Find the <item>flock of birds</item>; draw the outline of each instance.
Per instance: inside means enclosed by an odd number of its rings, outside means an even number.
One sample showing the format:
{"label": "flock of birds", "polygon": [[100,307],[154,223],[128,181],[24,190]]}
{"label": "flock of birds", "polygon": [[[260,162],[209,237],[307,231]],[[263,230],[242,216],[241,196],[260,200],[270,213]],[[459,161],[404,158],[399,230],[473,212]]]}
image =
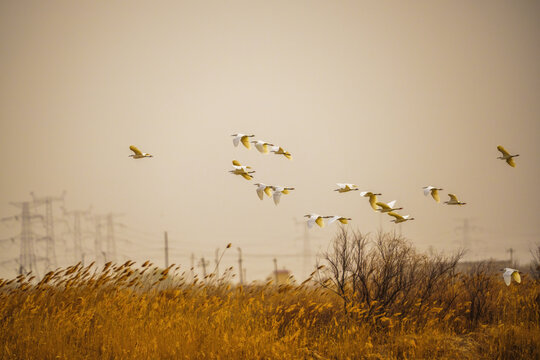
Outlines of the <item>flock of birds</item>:
{"label": "flock of birds", "polygon": [[[371,206],[373,210],[388,215],[393,218],[391,221],[397,224],[415,219],[409,215],[402,215],[396,212],[404,209],[401,207],[396,207],[396,199],[387,203],[378,201],[377,197],[383,194],[370,191],[360,191],[360,196],[368,198]],[[251,143],[262,154],[274,153],[276,155],[282,155],[292,161],[292,154],[281,147],[262,140],[251,140],[255,135],[237,133],[233,135],[233,146],[238,147],[241,143],[246,149],[251,149]],[[272,197],[275,205],[279,205],[282,194],[287,194],[296,188],[273,185],[269,185],[262,183],[255,183],[256,189],[256,193],[262,201],[265,195]],[[325,226],[325,218],[329,225],[337,221],[342,224],[348,224],[351,218],[338,215],[328,215],[324,216],[314,213],[304,215],[307,219],[307,227],[312,228],[315,224],[322,228]],[[253,175],[256,171],[249,166],[241,165],[240,161],[234,160],[232,162],[233,169],[228,172],[240,176],[249,181],[253,179]],[[506,285],[510,285],[512,278],[520,284],[521,280],[518,270],[510,268],[503,268],[503,277]],[[505,161],[510,167],[516,167],[514,160],[519,154],[511,155],[502,145],[496,147],[502,155],[497,158]],[[429,185],[422,188],[425,196],[430,195],[438,203],[440,203],[439,191],[444,189]],[[344,183],[337,183],[338,188],[334,190],[340,193],[345,193],[360,190],[356,184]],[[135,154],[128,155],[134,159],[140,159],[154,156],[150,154],[141,152],[136,146],[132,145],[128,148]],[[459,201],[456,195],[448,192],[449,200],[444,202],[445,204],[463,206],[467,203]]]}

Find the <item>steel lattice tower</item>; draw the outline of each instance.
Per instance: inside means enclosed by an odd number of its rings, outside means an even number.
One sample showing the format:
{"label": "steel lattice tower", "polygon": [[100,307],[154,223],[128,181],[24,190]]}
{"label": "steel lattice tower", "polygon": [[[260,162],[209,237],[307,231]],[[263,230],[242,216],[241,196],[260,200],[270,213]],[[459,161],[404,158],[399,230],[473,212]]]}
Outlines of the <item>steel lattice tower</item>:
{"label": "steel lattice tower", "polygon": [[13,205],[21,208],[21,215],[14,217],[18,220],[21,220],[20,246],[19,265],[19,274],[27,274],[32,271],[37,274],[37,269],[35,249],[34,247],[35,237],[31,227],[31,219],[42,216],[38,215],[30,215],[30,202],[21,202],[19,203],[10,203]]}
{"label": "steel lattice tower", "polygon": [[94,240],[95,260],[97,265],[103,264],[105,261],[104,254],[102,250],[102,245],[101,222],[101,216],[95,214],[94,219],[95,230],[94,235]]}
{"label": "steel lattice tower", "polygon": [[54,223],[53,212],[53,201],[64,201],[65,191],[61,196],[57,197],[48,196],[39,198],[36,197],[32,191],[31,195],[36,205],[45,205],[45,213],[44,224],[46,232],[44,239],[46,243],[46,254],[45,259],[46,263],[45,266],[46,270],[50,270],[56,268],[57,264],[55,245]]}
{"label": "steel lattice tower", "polygon": [[83,257],[82,239],[81,222],[81,217],[84,215],[89,215],[90,210],[77,210],[67,211],[63,208],[64,215],[68,215],[73,216],[73,243],[74,247],[73,252],[75,262],[84,260]]}
{"label": "steel lattice tower", "polygon": [[116,260],[116,244],[114,234],[114,228],[113,215],[114,214],[110,213],[106,216],[106,231],[107,229],[106,235],[107,247],[106,245],[107,250],[106,254],[107,258],[107,261],[111,261],[115,262]]}

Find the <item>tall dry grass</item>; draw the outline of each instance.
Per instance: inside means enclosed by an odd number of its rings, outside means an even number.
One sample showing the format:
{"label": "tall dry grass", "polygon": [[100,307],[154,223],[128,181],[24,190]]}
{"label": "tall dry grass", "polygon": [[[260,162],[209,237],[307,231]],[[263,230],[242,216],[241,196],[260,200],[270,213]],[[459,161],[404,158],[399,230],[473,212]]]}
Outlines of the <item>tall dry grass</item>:
{"label": "tall dry grass", "polygon": [[[500,276],[487,274],[480,268],[469,274],[444,273],[432,286],[429,296],[422,293],[425,285],[414,285],[404,293],[396,295],[393,301],[383,304],[385,297],[367,299],[351,292],[347,301],[329,284],[322,286],[311,280],[303,284],[276,287],[272,283],[240,287],[231,285],[227,276],[220,278],[194,279],[174,268],[159,269],[148,263],[139,266],[129,262],[121,265],[110,264],[100,269],[78,265],[49,273],[39,282],[26,276],[0,281],[0,353],[4,359],[415,359],[540,359],[540,285],[525,275],[521,284],[506,287]],[[423,274],[430,274],[429,259],[425,259],[414,267]],[[378,284],[366,282],[369,294],[376,295]],[[324,277],[329,265],[314,275]],[[352,283],[344,281],[344,290],[350,291]],[[372,281],[382,281],[379,273]],[[374,264],[381,266],[380,261],[373,257]]]}

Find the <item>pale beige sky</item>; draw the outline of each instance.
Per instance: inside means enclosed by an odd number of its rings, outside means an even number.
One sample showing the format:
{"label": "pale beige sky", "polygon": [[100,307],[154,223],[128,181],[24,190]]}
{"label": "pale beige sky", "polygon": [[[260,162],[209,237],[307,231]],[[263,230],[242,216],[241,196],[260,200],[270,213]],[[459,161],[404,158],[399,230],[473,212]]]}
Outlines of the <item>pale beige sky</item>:
{"label": "pale beige sky", "polygon": [[[509,257],[505,250],[512,246],[522,264],[530,260],[528,249],[540,240],[538,183],[540,144],[540,1],[481,1],[129,1],[1,1],[0,6],[0,147],[3,165],[0,201],[0,218],[18,213],[8,202],[30,200],[29,191],[52,196],[67,190],[66,207],[75,210],[92,205],[95,213],[124,213],[120,219],[129,229],[118,229],[118,235],[133,242],[118,242],[119,252],[140,261],[149,257],[161,263],[162,230],[169,230],[172,262],[188,265],[190,253],[213,259],[215,248],[233,242],[233,249],[224,257],[224,265],[236,265],[236,246],[244,249],[248,280],[263,278],[273,270],[273,254],[295,254],[302,251],[302,229],[293,222],[309,212],[343,215],[354,218],[350,226],[365,232],[395,228],[387,216],[376,214],[358,193],[336,194],[335,182],[354,182],[362,189],[383,192],[382,201],[396,200],[417,220],[403,224],[403,233],[421,249],[450,250],[459,247],[462,235],[455,230],[467,217],[476,228],[471,234],[470,259]],[[260,202],[251,183],[228,173],[233,158],[256,169],[256,181],[297,187],[276,206],[268,199]],[[236,132],[257,134],[257,138],[278,144],[292,152],[294,160],[233,147],[230,135]],[[464,208],[439,205],[423,196],[421,188],[431,183],[455,194],[468,203]],[[337,227],[310,230],[313,253],[327,247]],[[496,159],[499,144],[520,155],[515,170]],[[281,256],[278,263],[302,275],[302,258]],[[18,256],[18,244],[1,243],[0,261]],[[156,157],[137,161],[128,158],[131,143]],[[21,230],[18,222],[0,224],[0,238],[16,235]],[[0,276],[12,275],[13,267],[0,267]],[[68,248],[72,245],[70,235],[64,235]],[[66,247],[59,243],[59,258]],[[84,245],[93,250],[91,238]],[[35,232],[43,232],[36,222]]]}

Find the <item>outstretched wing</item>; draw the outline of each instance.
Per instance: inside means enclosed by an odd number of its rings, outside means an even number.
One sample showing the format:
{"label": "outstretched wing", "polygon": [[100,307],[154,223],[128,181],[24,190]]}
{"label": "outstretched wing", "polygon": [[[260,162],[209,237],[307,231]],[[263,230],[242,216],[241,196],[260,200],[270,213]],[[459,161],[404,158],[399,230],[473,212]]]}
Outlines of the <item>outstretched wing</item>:
{"label": "outstretched wing", "polygon": [[256,190],[257,194],[261,201],[262,199],[263,201],[264,195],[264,186],[259,186]]}
{"label": "outstretched wing", "polygon": [[514,271],[512,274],[512,278],[518,283],[521,283],[521,279],[520,275],[518,271]]}
{"label": "outstretched wing", "polygon": [[438,203],[440,202],[440,199],[439,194],[437,189],[432,189],[431,194],[434,200]]}
{"label": "outstretched wing", "polygon": [[389,212],[387,213],[390,217],[391,216],[399,220],[404,220],[403,216],[401,216],[401,215],[394,212]]}
{"label": "outstretched wing", "polygon": [[507,151],[503,146],[499,145],[498,147],[497,145],[497,149],[503,154],[503,156],[507,157],[505,156],[510,156],[510,155]]}
{"label": "outstretched wing", "polygon": [[283,154],[287,159],[292,160],[292,155],[288,152],[286,152]]}
{"label": "outstretched wing", "polygon": [[129,149],[135,153],[135,155],[141,156],[143,155],[142,153],[136,146],[132,145],[128,148],[131,148]]}
{"label": "outstretched wing", "polygon": [[241,136],[239,135],[235,135],[233,138],[233,144],[236,148],[239,144]]}
{"label": "outstretched wing", "polygon": [[239,174],[247,180],[252,180],[253,178],[252,176],[247,173],[241,173],[243,174]]}
{"label": "outstretched wing", "polygon": [[248,149],[252,148],[251,147],[249,140],[249,137],[245,135],[241,137],[241,141],[244,146]]}
{"label": "outstretched wing", "polygon": [[377,205],[383,209],[389,210],[391,208],[388,204],[381,202],[377,202],[376,205]]}
{"label": "outstretched wing", "polygon": [[282,192],[280,191],[275,191],[273,195],[273,199],[275,204],[277,205],[279,204]]}
{"label": "outstretched wing", "polygon": [[339,218],[338,220],[343,224],[348,224],[348,219],[344,218]]}
{"label": "outstretched wing", "polygon": [[334,222],[339,219],[339,216],[332,216],[328,221],[328,223],[329,225],[333,223]]}
{"label": "outstretched wing", "polygon": [[264,149],[263,144],[264,143],[258,142],[255,143],[255,147],[260,153],[264,153]]}
{"label": "outstretched wing", "polygon": [[511,282],[511,271],[506,271],[503,275],[504,280],[507,286],[509,286]]}
{"label": "outstretched wing", "polygon": [[315,224],[316,222],[318,226],[322,228],[322,226],[323,228],[325,224],[324,223],[324,219],[322,217],[318,217],[315,221]]}
{"label": "outstretched wing", "polygon": [[514,161],[513,158],[509,158],[505,161],[512,167],[515,167],[516,166]]}
{"label": "outstretched wing", "polygon": [[426,197],[430,192],[431,187],[429,186],[423,188],[424,194]]}
{"label": "outstretched wing", "polygon": [[452,201],[459,202],[456,196],[457,195],[452,194],[448,194],[448,195]]}
{"label": "outstretched wing", "polygon": [[264,191],[267,195],[268,196],[270,197],[272,194],[272,189],[268,186],[266,186],[264,190]]}
{"label": "outstretched wing", "polygon": [[237,160],[233,160],[232,163],[233,165],[237,166],[241,166],[241,165]]}

